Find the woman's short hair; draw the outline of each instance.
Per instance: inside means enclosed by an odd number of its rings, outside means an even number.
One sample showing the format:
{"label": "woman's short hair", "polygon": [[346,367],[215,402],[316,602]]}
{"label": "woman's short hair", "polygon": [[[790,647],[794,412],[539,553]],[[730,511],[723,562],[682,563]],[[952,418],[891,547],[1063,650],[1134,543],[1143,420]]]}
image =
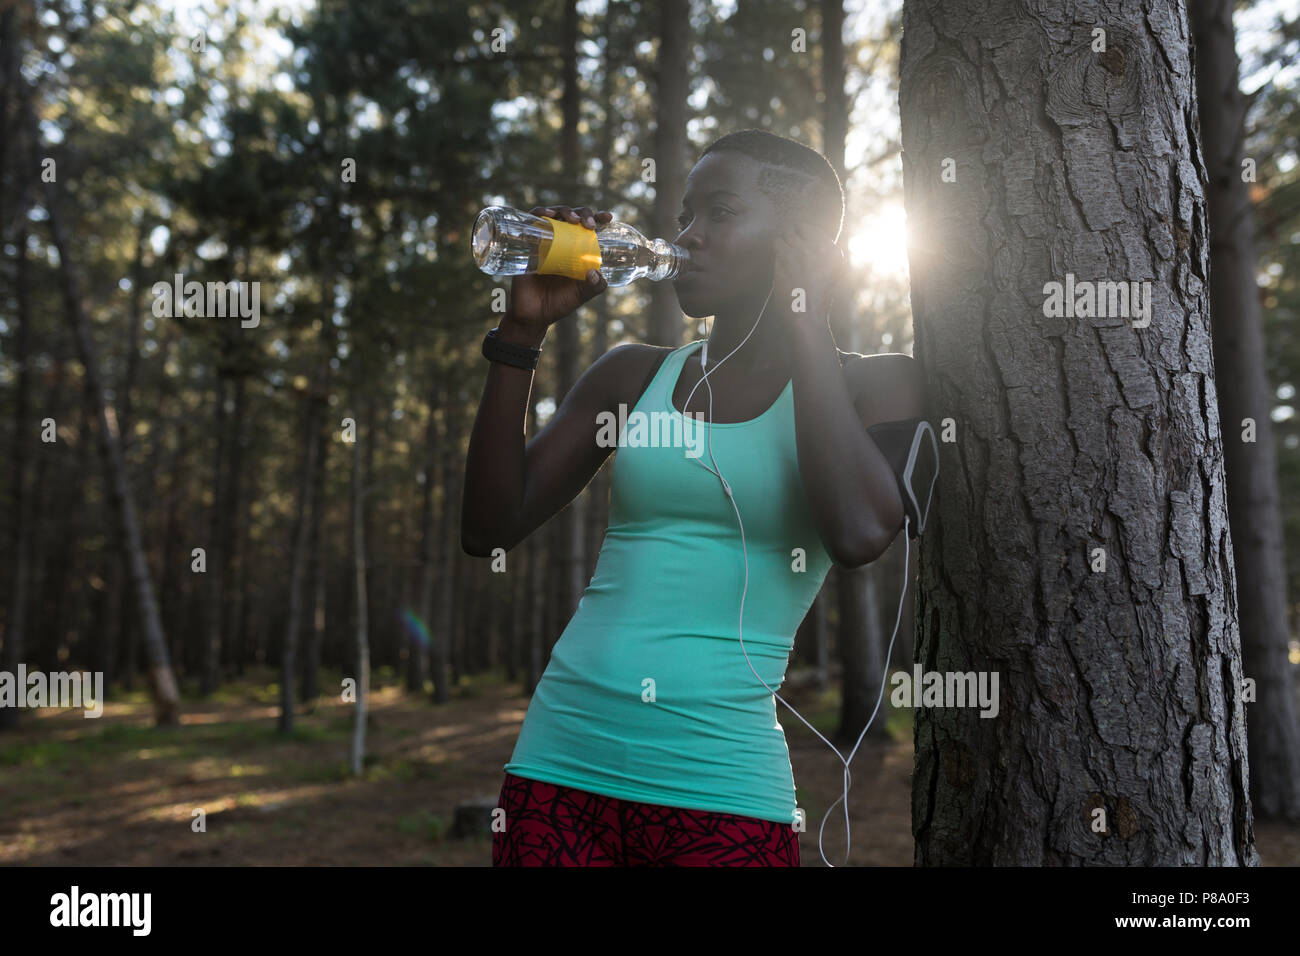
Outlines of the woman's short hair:
{"label": "woman's short hair", "polygon": [[763,164],[758,183],[760,190],[771,199],[784,216],[809,218],[813,225],[822,227],[836,241],[842,228],[845,209],[844,193],[840,180],[832,165],[822,154],[794,140],[759,129],[745,129],[724,135],[708,146],[701,155],[726,150],[741,153]]}

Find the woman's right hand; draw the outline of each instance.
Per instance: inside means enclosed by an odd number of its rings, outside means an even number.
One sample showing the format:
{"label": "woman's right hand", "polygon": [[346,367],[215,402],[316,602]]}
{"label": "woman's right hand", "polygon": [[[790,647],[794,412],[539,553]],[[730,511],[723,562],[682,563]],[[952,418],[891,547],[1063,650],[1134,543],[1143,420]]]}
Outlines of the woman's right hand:
{"label": "woman's right hand", "polygon": [[[580,306],[605,290],[608,282],[595,270],[596,282],[555,275],[524,274],[513,277],[507,313],[502,323],[503,334],[508,326],[514,331],[540,342],[550,325],[571,314]],[[612,220],[612,214],[606,211],[594,211],[589,207],[557,206],[533,207],[529,214],[582,225],[594,231],[596,225],[602,225]]]}

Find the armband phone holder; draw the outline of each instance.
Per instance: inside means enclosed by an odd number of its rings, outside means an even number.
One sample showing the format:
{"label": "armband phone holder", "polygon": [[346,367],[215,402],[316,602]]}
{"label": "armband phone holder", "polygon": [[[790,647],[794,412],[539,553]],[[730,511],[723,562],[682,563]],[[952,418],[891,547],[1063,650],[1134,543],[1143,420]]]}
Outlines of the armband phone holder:
{"label": "armband phone holder", "polygon": [[868,428],[868,432],[892,468],[909,522],[909,538],[916,538],[925,528],[939,469],[938,447],[933,428],[925,419],[913,418],[879,423]]}
{"label": "armband phone holder", "polygon": [[918,534],[924,531],[939,467],[937,442],[933,429],[928,422],[922,420],[916,428],[902,478],[902,484],[905,491],[904,502],[905,508],[910,505],[912,515],[916,521],[916,530]]}

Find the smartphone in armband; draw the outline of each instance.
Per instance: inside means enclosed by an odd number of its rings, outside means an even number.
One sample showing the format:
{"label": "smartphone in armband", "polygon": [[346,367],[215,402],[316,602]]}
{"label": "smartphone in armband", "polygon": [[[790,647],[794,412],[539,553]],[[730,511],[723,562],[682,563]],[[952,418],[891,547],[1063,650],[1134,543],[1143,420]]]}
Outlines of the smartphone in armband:
{"label": "smartphone in armband", "polygon": [[939,463],[937,440],[930,424],[920,417],[879,423],[868,428],[868,432],[893,469],[908,520],[910,538],[916,538],[925,528],[938,475]]}

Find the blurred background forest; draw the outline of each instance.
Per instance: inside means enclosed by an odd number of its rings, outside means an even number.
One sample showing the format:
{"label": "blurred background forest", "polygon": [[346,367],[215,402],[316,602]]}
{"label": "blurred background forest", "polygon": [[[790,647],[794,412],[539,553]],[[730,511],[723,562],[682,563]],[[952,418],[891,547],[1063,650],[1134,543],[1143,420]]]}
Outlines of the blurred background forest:
{"label": "blurred background forest", "polygon": [[[849,200],[843,235],[855,297],[832,318],[838,346],[855,352],[911,352],[897,91],[901,0],[805,2],[329,0],[3,0],[0,24],[0,669],[102,670],[111,726],[86,730],[66,715],[0,714],[19,743],[0,751],[0,768],[24,775],[0,787],[0,805],[21,815],[56,791],[76,735],[97,734],[105,779],[175,789],[175,797],[104,821],[101,854],[85,850],[71,822],[0,830],[0,862],[37,862],[127,854],[107,830],[170,825],[188,834],[192,787],[234,827],[242,812],[288,805],[290,791],[347,780],[342,754],[351,734],[339,682],[357,675],[358,642],[366,648],[374,691],[368,781],[445,789],[445,807],[395,810],[402,837],[452,827],[449,807],[470,791],[494,795],[530,691],[592,572],[608,513],[608,465],[571,506],[508,556],[506,574],[459,548],[459,506],[466,445],[487,367],[479,352],[498,282],[473,267],[468,230],[483,205],[587,204],[670,240],[685,175],[705,145],[735,128],[764,127],[822,150],[839,170]],[[1296,4],[1240,3],[1237,30],[1243,91],[1253,92],[1244,154],[1257,158],[1256,242],[1289,564],[1289,595],[1300,589],[1300,431],[1294,414],[1300,373],[1300,185]],[[798,635],[789,678],[825,732],[855,738],[874,702],[879,672],[853,662],[863,633],[887,642],[902,595],[902,543],[864,570],[833,572]],[[532,392],[531,436],[590,362],[623,341],[681,344],[706,330],[679,313],[669,285],[644,282],[608,292],[550,333]],[[183,281],[259,283],[261,318],[159,316],[153,286]],[[902,805],[861,811],[899,814],[902,856],[865,859],[910,863],[905,754],[879,753]],[[813,821],[838,793],[838,767],[804,774],[795,756],[801,799]],[[911,666],[911,620],[905,610],[892,660]],[[891,714],[878,740],[909,741],[905,714]],[[210,784],[287,772],[270,787]],[[478,764],[447,772],[429,768],[472,757]],[[36,736],[28,724],[49,721],[60,733]],[[155,759],[192,762],[158,775]],[[190,737],[148,726],[183,722]]]}

